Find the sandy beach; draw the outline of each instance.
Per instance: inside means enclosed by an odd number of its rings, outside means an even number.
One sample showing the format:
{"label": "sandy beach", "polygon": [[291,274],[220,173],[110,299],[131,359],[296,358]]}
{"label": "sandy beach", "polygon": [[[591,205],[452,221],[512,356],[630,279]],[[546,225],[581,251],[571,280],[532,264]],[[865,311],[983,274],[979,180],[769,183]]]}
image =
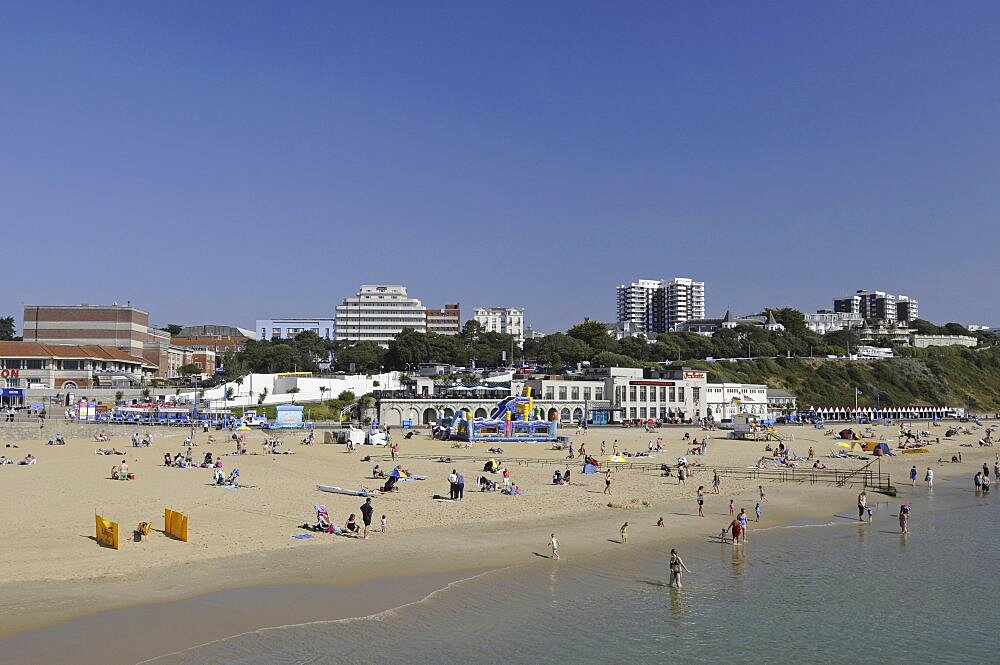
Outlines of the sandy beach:
{"label": "sandy beach", "polygon": [[[570,440],[596,456],[603,440],[609,455],[617,438],[619,450],[642,450],[661,436],[666,448],[650,461],[673,464],[680,454],[703,465],[684,485],[653,472],[621,470],[614,474],[611,497],[604,494],[604,476],[579,474],[580,460],[565,460],[564,466],[506,464],[525,495],[517,497],[475,491],[488,444],[468,449],[432,439],[423,431],[401,443],[401,466],[429,479],[398,484],[401,490],[374,499],[376,531],[369,540],[320,534],[301,540],[299,524],[314,521],[313,504],[326,504],[332,519],[341,526],[351,512],[360,515],[361,498],[318,492],[316,483],[371,489],[382,483],[371,478],[372,463],[392,468],[387,450],[365,446],[350,454],[339,444],[300,445],[301,433],[279,434],[288,455],[261,455],[264,432],[248,432],[248,456],[222,456],[226,473],[238,465],[245,488],[214,487],[211,469],[177,469],[163,466],[164,452],[179,453],[188,430],[153,430],[154,446],[130,448],[131,430],[113,429],[111,443],[96,443],[90,427],[64,426],[68,445],[49,448],[40,437],[3,450],[8,457],[37,456],[36,466],[0,466],[0,493],[5,505],[0,524],[9,537],[1,544],[5,581],[0,585],[1,637],[112,609],[191,598],[229,589],[291,585],[352,587],[379,580],[426,575],[458,577],[508,565],[546,565],[548,533],[557,531],[564,557],[596,556],[623,546],[616,541],[621,522],[630,521],[629,542],[671,542],[715,536],[729,521],[729,497],[751,514],[758,497],[755,480],[723,478],[720,495],[712,494],[712,466],[747,467],[764,454],[765,443],[724,439],[726,432],[713,430],[708,453],[690,456],[685,433],[700,439],[707,433],[698,428],[661,428],[657,434],[638,429],[594,428]],[[938,482],[973,474],[985,462],[994,465],[993,449],[961,447],[979,440],[983,430],[945,440],[945,428],[915,422],[912,429],[932,431],[930,453],[885,458],[880,465],[896,485],[909,484],[908,469],[915,463],[921,475],[932,466]],[[762,526],[828,515],[853,508],[859,487],[783,482],[767,485]],[[854,469],[865,462],[828,458],[838,442],[810,426],[780,428],[790,448],[804,458],[810,445],[829,468]],[[281,624],[281,605],[197,633],[174,631],[192,645],[233,630]],[[121,523],[122,543],[119,551],[101,548],[94,540],[94,512]],[[165,506],[186,513],[190,519],[190,542],[178,542],[161,534]],[[544,444],[503,444],[504,458],[565,459],[567,454]],[[212,444],[198,431],[194,459],[233,452],[228,432],[211,432],[220,441]],[[467,477],[464,501],[435,501],[433,494],[448,495],[447,475],[454,467]],[[136,480],[111,481],[110,469],[125,458]],[[575,482],[568,487],[550,484],[555,468],[572,468]],[[139,543],[129,537],[139,521],[151,521],[154,531]],[[879,426],[874,433],[895,448],[898,427]],[[706,486],[705,518],[697,517],[696,490]],[[93,454],[98,446],[126,452],[123,458]],[[453,464],[420,458],[416,455],[452,456]],[[376,532],[380,515],[388,516],[388,532]],[[384,602],[355,603],[360,610],[374,610]],[[962,451],[963,463],[938,462]],[[654,525],[663,516],[665,528]]]}

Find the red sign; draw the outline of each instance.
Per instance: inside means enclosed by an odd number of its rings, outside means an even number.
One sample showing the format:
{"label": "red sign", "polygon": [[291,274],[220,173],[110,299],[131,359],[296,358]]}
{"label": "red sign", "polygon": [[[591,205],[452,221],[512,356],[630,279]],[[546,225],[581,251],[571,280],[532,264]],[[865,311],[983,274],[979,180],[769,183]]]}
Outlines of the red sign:
{"label": "red sign", "polygon": [[635,381],[630,381],[628,385],[655,386],[673,386],[676,384],[671,381],[660,381],[640,380]]}
{"label": "red sign", "polygon": [[19,378],[19,370],[15,369],[4,369],[0,371],[0,378],[5,379],[10,378],[15,379]]}
{"label": "red sign", "polygon": [[683,371],[683,379],[705,379],[705,373],[700,371]]}

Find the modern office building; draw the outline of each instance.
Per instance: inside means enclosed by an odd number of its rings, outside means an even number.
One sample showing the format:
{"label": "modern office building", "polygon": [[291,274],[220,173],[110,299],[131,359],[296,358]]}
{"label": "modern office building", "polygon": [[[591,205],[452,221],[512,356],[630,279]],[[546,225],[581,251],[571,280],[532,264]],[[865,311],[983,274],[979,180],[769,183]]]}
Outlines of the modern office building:
{"label": "modern office building", "polygon": [[332,340],[336,338],[336,320],[332,318],[273,318],[275,319],[256,320],[255,332],[257,340],[286,339],[294,338],[299,333],[308,331],[316,334],[322,338]]}
{"label": "modern office building", "polygon": [[524,309],[520,307],[482,307],[474,309],[474,319],[482,325],[483,329],[490,332],[512,335],[519,348],[523,348],[523,343],[525,338]]}
{"label": "modern office building", "polygon": [[461,315],[460,304],[457,303],[453,304],[447,304],[442,308],[427,308],[425,312],[426,324],[426,331],[444,335],[458,335],[461,331]]}
{"label": "modern office building", "polygon": [[880,291],[874,291],[858,290],[855,294],[846,298],[834,299],[834,311],[840,313],[850,313],[860,315],[863,319],[880,321],[889,324],[899,321],[911,321],[919,317],[918,300],[902,295],[898,296]]}
{"label": "modern office building", "polygon": [[705,317],[705,284],[689,278],[677,277],[668,280],[639,280],[630,284],[617,286],[617,303],[618,323],[639,326],[648,333],[659,333],[673,331],[680,324],[693,319],[701,319]]}
{"label": "modern office building", "polygon": [[400,332],[406,327],[422,333],[427,332],[426,319],[426,309],[419,300],[408,296],[405,286],[399,285],[362,285],[355,297],[346,298],[336,309],[336,340],[373,341],[386,346]]}
{"label": "modern office building", "polygon": [[95,306],[86,304],[75,306],[24,305],[22,335],[24,340],[47,344],[94,345],[120,349],[134,356],[142,356],[142,352],[153,339],[149,322],[148,312],[132,307],[129,301],[124,307],[115,303],[109,306]]}

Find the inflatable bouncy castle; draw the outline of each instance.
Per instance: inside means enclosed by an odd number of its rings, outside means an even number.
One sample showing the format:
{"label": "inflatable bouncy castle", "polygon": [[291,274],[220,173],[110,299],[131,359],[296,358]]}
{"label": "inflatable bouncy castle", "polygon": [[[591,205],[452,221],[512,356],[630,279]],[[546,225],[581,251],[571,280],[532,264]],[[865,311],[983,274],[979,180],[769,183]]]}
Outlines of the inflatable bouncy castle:
{"label": "inflatable bouncy castle", "polygon": [[558,419],[542,420],[537,418],[531,388],[526,386],[520,395],[511,395],[501,400],[493,410],[489,418],[473,418],[469,411],[458,411],[449,426],[450,438],[468,441],[506,442],[513,441],[554,441],[557,437]]}

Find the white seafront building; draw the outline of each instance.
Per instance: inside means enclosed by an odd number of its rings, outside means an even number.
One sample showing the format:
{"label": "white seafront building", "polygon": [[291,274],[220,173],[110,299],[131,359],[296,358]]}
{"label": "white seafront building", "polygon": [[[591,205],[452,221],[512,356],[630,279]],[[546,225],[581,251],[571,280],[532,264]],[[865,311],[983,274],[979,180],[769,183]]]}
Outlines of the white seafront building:
{"label": "white seafront building", "polygon": [[522,347],[525,339],[524,309],[520,307],[479,307],[474,309],[474,319],[487,331],[511,335],[519,346]]}
{"label": "white seafront building", "polygon": [[331,340],[335,338],[335,319],[331,318],[274,318],[270,319],[256,320],[255,331],[257,340],[290,339],[302,332],[312,332],[325,339]]}
{"label": "white seafront building", "polygon": [[336,306],[336,339],[354,341],[371,341],[385,345],[391,341],[406,327],[421,333],[426,333],[426,309],[418,299],[409,297],[405,285],[362,285],[355,297],[345,298],[341,305]]}

